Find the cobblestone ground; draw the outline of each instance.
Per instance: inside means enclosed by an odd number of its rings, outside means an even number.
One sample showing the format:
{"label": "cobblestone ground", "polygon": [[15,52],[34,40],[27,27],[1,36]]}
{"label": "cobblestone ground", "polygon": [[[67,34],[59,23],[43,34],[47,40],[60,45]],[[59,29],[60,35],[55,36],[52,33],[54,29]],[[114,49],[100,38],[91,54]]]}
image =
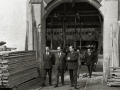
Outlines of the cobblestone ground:
{"label": "cobblestone ground", "polygon": [[[120,90],[120,87],[111,87],[107,86],[107,85],[103,80],[102,71],[102,67],[98,67],[97,72],[93,72],[93,74],[92,78],[84,77],[82,77],[83,73],[87,73],[87,69],[84,65],[83,68],[82,67],[81,72],[80,77],[79,77],[77,86],[78,88],[77,90],[116,90]],[[45,87],[41,87],[40,84],[40,83],[34,85],[29,87],[29,88],[24,89],[27,90],[75,90],[77,89],[75,89],[72,87],[70,87],[70,81],[68,72],[66,72],[65,75],[65,85],[63,86],[61,86],[61,80],[59,80],[60,82],[58,87],[56,88],[54,88],[54,81],[55,76],[53,72],[53,85],[51,86],[47,85],[49,84],[47,82]]]}

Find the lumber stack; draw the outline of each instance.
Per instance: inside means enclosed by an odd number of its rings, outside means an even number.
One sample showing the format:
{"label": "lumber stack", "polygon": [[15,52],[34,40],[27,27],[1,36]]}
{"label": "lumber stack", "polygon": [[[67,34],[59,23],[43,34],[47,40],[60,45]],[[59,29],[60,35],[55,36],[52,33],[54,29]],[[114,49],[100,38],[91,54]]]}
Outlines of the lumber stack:
{"label": "lumber stack", "polygon": [[7,43],[3,41],[0,41],[0,46],[1,46]]}
{"label": "lumber stack", "polygon": [[108,85],[111,86],[120,86],[120,67],[109,67],[110,71],[110,78],[108,80]]}
{"label": "lumber stack", "polygon": [[26,82],[30,80],[32,80],[38,77],[39,76],[37,70],[36,52],[35,51],[21,52],[23,51],[18,52],[4,51],[5,52],[0,52],[0,56],[1,54],[0,59],[0,85],[4,85],[3,86],[8,88],[12,88]]}

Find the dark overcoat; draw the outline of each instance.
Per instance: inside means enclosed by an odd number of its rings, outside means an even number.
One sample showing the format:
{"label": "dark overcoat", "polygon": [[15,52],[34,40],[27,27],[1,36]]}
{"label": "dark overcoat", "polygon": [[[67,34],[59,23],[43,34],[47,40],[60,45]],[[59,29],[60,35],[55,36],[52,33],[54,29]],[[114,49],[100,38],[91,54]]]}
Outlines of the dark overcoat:
{"label": "dark overcoat", "polygon": [[54,62],[54,57],[53,53],[50,52],[49,55],[46,55],[46,53],[43,54],[43,68],[46,69],[51,69]]}
{"label": "dark overcoat", "polygon": [[58,54],[59,53],[55,53],[54,57],[55,61],[55,69],[59,69],[57,68],[61,69],[65,69],[66,61],[65,56],[66,58],[66,54],[63,52],[61,52],[60,58]]}
{"label": "dark overcoat", "polygon": [[79,53],[75,51],[73,53],[69,52],[66,58],[66,61],[69,56],[71,58],[69,59],[71,60],[67,61],[67,66],[68,64],[67,69],[77,69],[78,67],[78,61]]}
{"label": "dark overcoat", "polygon": [[95,61],[94,60],[94,55],[91,51],[91,55],[87,54],[89,53],[87,51],[85,54],[85,61],[86,65],[93,65]]}

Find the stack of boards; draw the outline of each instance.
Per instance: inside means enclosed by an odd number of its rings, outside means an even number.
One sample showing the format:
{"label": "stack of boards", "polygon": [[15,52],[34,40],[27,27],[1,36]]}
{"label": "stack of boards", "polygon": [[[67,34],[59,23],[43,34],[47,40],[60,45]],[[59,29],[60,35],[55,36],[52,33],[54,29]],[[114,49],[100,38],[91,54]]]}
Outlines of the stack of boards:
{"label": "stack of boards", "polygon": [[15,52],[14,50],[14,52],[8,51],[3,51],[5,52],[0,52],[0,85],[5,87],[8,88],[12,88],[17,87],[17,86],[22,84],[28,81],[38,78],[39,76],[37,69],[37,68],[38,64],[37,66],[36,56],[36,52],[34,51],[26,51],[28,52],[23,51],[19,51]]}
{"label": "stack of boards", "polygon": [[109,67],[110,71],[110,76],[109,74],[110,78],[108,80],[108,84],[107,85],[111,86],[109,87],[116,86],[120,86],[120,67]]}

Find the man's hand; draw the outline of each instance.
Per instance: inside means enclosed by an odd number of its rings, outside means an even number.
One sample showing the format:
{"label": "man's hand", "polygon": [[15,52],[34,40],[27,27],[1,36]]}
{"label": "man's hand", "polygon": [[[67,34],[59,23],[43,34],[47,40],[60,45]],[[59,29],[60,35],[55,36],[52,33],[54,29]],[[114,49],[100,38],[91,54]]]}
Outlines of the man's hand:
{"label": "man's hand", "polygon": [[70,61],[70,57],[68,57],[67,60]]}

